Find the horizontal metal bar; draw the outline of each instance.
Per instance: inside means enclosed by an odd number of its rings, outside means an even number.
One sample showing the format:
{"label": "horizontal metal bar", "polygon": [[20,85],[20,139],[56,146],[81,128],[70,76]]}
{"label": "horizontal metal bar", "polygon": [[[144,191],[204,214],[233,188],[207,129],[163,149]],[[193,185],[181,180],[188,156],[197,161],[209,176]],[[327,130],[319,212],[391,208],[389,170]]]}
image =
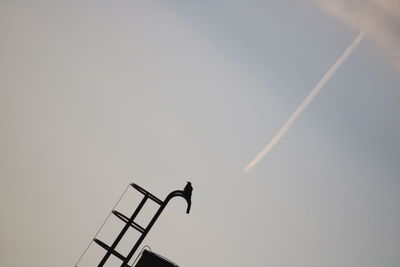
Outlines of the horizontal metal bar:
{"label": "horizontal metal bar", "polygon": [[[115,210],[113,210],[112,213],[117,217],[126,223],[129,223],[129,218],[121,213]],[[141,226],[138,224],[134,222],[131,222],[130,226],[137,230],[138,231],[142,233],[146,230]]]}
{"label": "horizontal metal bar", "polygon": [[131,183],[130,185],[141,193],[148,196],[148,198],[149,198],[158,204],[161,205],[163,204],[163,200],[162,202],[161,200],[138,185],[134,183]]}
{"label": "horizontal metal bar", "polygon": [[123,255],[118,252],[114,250],[111,250],[110,246],[109,246],[103,242],[97,239],[94,239],[94,243],[95,242],[99,245],[106,250],[112,252],[110,253],[114,255],[122,261],[125,261],[126,259]]}

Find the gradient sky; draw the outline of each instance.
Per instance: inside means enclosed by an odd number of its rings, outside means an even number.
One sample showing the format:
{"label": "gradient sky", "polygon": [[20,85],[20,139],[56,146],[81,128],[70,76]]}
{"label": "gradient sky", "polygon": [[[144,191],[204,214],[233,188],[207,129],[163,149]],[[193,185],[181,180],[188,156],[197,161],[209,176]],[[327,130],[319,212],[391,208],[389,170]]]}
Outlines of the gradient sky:
{"label": "gradient sky", "polygon": [[[359,33],[356,28],[322,10],[310,0],[278,1],[44,1],[2,0],[0,4],[0,138],[0,222],[0,266],[72,267],[129,182],[135,182],[162,198],[174,189],[182,189],[188,179],[194,184],[192,212],[186,216],[184,200],[173,200],[145,241],[152,249],[184,267],[220,266],[331,267],[394,267],[400,265],[400,163],[400,90],[399,72],[388,59],[386,51],[373,38],[364,40],[267,157],[248,174],[242,172],[243,168],[269,141],[324,74]],[[99,238],[114,238],[117,221],[111,219]],[[129,213],[137,200],[132,190],[121,208]],[[94,251],[84,259],[88,264],[99,261],[98,252]]]}

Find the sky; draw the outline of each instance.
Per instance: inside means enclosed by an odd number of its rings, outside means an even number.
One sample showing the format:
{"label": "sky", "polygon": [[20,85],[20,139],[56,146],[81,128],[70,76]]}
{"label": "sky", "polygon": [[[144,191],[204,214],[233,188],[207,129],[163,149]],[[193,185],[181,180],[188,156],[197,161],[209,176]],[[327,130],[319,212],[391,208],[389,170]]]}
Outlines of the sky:
{"label": "sky", "polygon": [[[163,199],[170,191],[183,188],[188,180],[193,184],[192,211],[185,215],[185,200],[172,200],[143,243],[181,266],[260,266],[291,267],[336,266],[367,267],[400,265],[400,178],[400,132],[399,23],[398,0],[346,0],[240,1],[236,0],[202,1],[38,1],[2,0],[0,4],[0,159],[0,266],[10,267],[23,266],[73,266],[128,184],[133,181]],[[273,149],[247,174],[242,170],[273,137],[322,77],[361,31],[365,31],[365,37]],[[122,226],[111,216],[98,237],[108,243]],[[103,251],[93,243],[79,266],[97,266]],[[133,190],[128,190],[118,209],[129,215],[140,199]],[[117,248],[124,253],[130,249],[134,233]],[[139,221],[144,224],[156,207],[148,205]],[[117,260],[107,266],[119,266]]]}

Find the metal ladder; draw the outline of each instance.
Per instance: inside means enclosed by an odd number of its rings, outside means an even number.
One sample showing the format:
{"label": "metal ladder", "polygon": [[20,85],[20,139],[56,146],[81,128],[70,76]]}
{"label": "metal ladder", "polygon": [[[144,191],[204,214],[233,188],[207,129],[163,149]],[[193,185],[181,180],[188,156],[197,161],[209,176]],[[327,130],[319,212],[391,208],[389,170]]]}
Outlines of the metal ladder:
{"label": "metal ladder", "polygon": [[[121,213],[115,210],[111,211],[114,215],[125,223],[125,225],[117,237],[114,241],[111,246],[110,246],[99,240],[95,238],[94,241],[96,243],[106,250],[106,253],[98,265],[98,267],[102,267],[107,261],[111,255],[113,255],[122,261],[121,267],[130,267],[128,264],[130,260],[156,221],[170,200],[175,197],[182,197],[186,200],[188,205],[187,208],[186,213],[190,213],[191,203],[191,197],[193,189],[190,182],[187,183],[183,190],[177,190],[173,191],[162,201],[158,198],[141,187],[136,184],[132,183],[130,185],[142,194],[144,195],[143,198],[133,213],[130,217],[128,217]],[[127,256],[124,256],[120,253],[115,250],[118,244],[130,227],[142,233]],[[160,205],[159,209],[158,209],[153,217],[149,223],[145,228],[141,226],[134,221],[137,216],[147,200],[151,200]]]}

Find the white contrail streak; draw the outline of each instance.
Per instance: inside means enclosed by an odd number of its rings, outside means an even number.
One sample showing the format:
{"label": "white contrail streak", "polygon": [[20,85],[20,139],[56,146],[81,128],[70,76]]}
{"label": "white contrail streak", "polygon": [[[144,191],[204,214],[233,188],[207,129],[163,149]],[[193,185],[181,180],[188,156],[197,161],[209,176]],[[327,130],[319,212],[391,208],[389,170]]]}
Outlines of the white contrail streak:
{"label": "white contrail streak", "polygon": [[311,91],[310,93],[300,105],[293,113],[282,127],[278,132],[272,139],[269,144],[265,146],[261,152],[245,167],[243,171],[248,172],[252,170],[270,151],[280,140],[285,134],[292,124],[311,102],[319,92],[324,85],[329,81],[334,74],[347,59],[352,52],[358,45],[364,37],[364,32],[360,32],[356,38],[332,66],[322,78],[318,83]]}

